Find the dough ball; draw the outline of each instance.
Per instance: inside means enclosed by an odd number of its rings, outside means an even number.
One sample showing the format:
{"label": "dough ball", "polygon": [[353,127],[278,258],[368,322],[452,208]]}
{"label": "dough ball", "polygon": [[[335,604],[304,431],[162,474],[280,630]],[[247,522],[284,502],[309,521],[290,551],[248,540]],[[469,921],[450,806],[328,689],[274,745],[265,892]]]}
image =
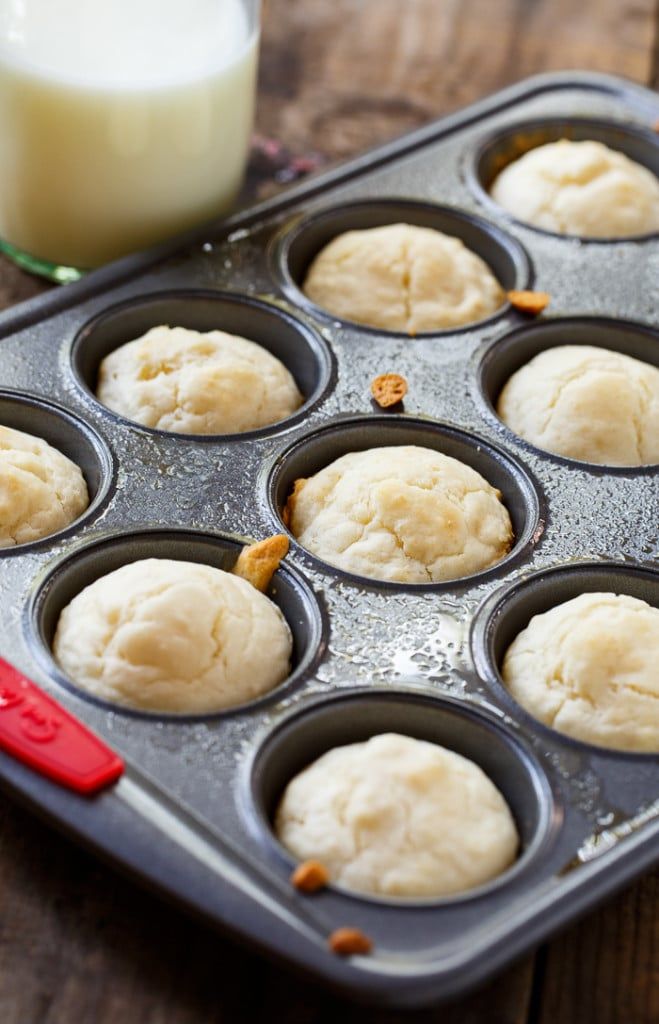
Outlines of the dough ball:
{"label": "dough ball", "polygon": [[290,530],[301,545],[322,559],[346,571],[373,578],[404,583],[436,582],[471,575],[492,565],[508,554],[513,540],[512,522],[499,494],[479,473],[457,460],[417,445],[376,448],[344,455],[308,479],[297,482],[288,504]]}
{"label": "dough ball", "polygon": [[53,645],[54,656],[65,673],[79,686],[102,699],[137,708],[166,712],[195,713],[213,712],[254,699],[272,689],[289,675],[292,641],[289,628],[279,609],[245,580],[211,566],[165,559],[147,559],[128,564],[102,577],[81,591],[61,612]]}
{"label": "dough ball", "polygon": [[371,229],[350,231],[334,238],[313,260],[303,285],[303,291],[314,303],[337,316],[376,328],[413,334],[460,326],[480,320],[494,313],[504,303],[504,292],[486,263],[456,238],[431,229],[405,224],[394,224]]}
{"label": "dough ball", "polygon": [[500,792],[475,763],[436,744],[396,734],[382,734],[363,742],[335,748],[322,756],[289,782],[276,814],[275,829],[280,841],[299,860],[316,859],[326,865],[332,881],[354,891],[398,897],[440,897],[462,892],[493,879],[514,862],[520,840],[510,811]]}
{"label": "dough ball", "polygon": [[144,336],[123,345],[109,354],[100,365],[97,392],[100,401],[115,412],[147,427],[187,434],[233,434],[255,429],[280,421],[298,409],[303,399],[291,374],[281,362],[261,346],[249,340],[217,330],[204,333],[179,327],[158,326],[151,329]]}
{"label": "dough ball", "polygon": [[574,459],[613,466],[636,466],[659,462],[659,369],[623,354],[592,346],[566,345],[542,351],[510,377],[502,390],[497,403],[497,411],[502,420],[517,434],[541,448]]}
{"label": "dough ball", "polygon": [[81,469],[69,459],[42,439],[4,426],[0,426],[0,549],[31,542],[61,530],[78,518],[89,505],[88,491]]}
{"label": "dough ball", "polygon": [[653,752],[659,749],[659,609],[633,597],[608,593],[585,593],[534,617],[509,647],[503,662],[502,677],[512,696],[536,718],[560,732],[592,744],[621,750]]}
{"label": "dough ball", "polygon": [[553,232],[588,237],[620,237],[637,235],[659,230],[659,180],[651,171],[621,153],[595,141],[574,142],[563,139],[532,149],[503,169],[492,184],[491,193],[494,200],[521,221]]}

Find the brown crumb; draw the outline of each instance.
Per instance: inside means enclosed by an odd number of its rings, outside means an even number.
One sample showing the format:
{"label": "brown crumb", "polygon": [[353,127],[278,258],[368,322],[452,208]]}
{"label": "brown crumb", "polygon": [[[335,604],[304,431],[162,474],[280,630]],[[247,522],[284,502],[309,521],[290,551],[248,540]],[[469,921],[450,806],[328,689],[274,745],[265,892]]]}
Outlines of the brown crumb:
{"label": "brown crumb", "polygon": [[507,293],[508,300],[514,308],[524,313],[535,316],[542,312],[550,302],[550,295],[545,292],[538,292],[527,290],[522,290],[518,291],[512,290]]}
{"label": "brown crumb", "polygon": [[659,133],[659,119],[657,119],[654,123],[652,127],[655,132]]}
{"label": "brown crumb", "polygon": [[327,885],[329,881],[329,873],[326,867],[318,861],[314,860],[306,860],[298,865],[291,875],[291,883],[299,890],[306,893],[310,893],[315,892]]}
{"label": "brown crumb", "polygon": [[276,570],[289,549],[289,540],[284,534],[277,534],[262,541],[256,542],[243,548],[233,568],[233,573],[243,578],[261,592],[266,591]]}
{"label": "brown crumb", "polygon": [[361,930],[351,927],[341,927],[332,932],[328,939],[328,945],[332,952],[341,956],[347,956],[359,954],[368,954],[372,949],[372,941]]}
{"label": "brown crumb", "polygon": [[406,379],[400,375],[395,373],[386,373],[375,377],[371,383],[371,392],[378,405],[383,408],[387,408],[400,403],[408,392],[408,385]]}
{"label": "brown crumb", "polygon": [[299,478],[294,483],[293,488],[282,511],[282,520],[287,528],[290,528],[291,519],[294,512],[294,507],[296,499],[300,492],[306,482],[306,478]]}

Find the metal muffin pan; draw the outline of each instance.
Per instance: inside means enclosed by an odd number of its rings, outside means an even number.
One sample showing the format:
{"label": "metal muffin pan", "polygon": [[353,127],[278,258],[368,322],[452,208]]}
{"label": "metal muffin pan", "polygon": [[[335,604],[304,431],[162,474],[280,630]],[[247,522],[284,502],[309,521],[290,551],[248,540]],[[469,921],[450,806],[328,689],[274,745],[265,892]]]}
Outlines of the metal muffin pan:
{"label": "metal muffin pan", "polygon": [[[525,228],[482,199],[466,172],[491,137],[532,121],[591,119],[643,135],[659,116],[657,95],[612,77],[565,73],[530,80],[225,221],[93,273],[81,281],[0,315],[0,381],[15,394],[43,392],[75,422],[98,438],[100,506],[68,530],[2,561],[5,601],[0,602],[0,652],[104,737],[127,759],[127,775],[93,801],[75,796],[0,754],[0,780],[11,794],[186,907],[286,963],[356,998],[391,1006],[425,1005],[456,994],[480,981],[654,863],[659,851],[659,758],[588,747],[538,725],[507,698],[495,676],[503,639],[535,608],[590,585],[593,571],[614,586],[637,586],[655,602],[659,537],[659,474],[652,470],[613,471],[557,458],[523,442],[497,421],[491,402],[514,361],[562,334],[568,318],[597,318],[597,343],[604,343],[601,322],[616,321],[606,340],[656,363],[658,239],[591,243]],[[517,547],[493,570],[439,586],[393,586],[342,574],[294,545],[272,588],[296,635],[296,668],[284,686],[251,705],[210,716],[143,715],[88,699],[57,671],[48,648],[61,606],[92,578],[129,560],[159,554],[228,566],[243,541],[283,529],[280,513],[290,483],[350,448],[409,442],[428,444],[471,463],[501,489],[514,521]],[[519,862],[491,884],[457,898],[423,902],[368,899],[331,886],[309,899],[289,885],[291,862],[271,833],[272,806],[293,771],[327,748],[384,730],[395,729],[444,742],[480,762],[506,794],[523,835]],[[497,316],[465,328],[412,338],[344,323],[301,301],[298,284],[315,247],[344,228],[400,218],[409,203],[450,230],[475,246],[508,287],[533,283],[552,295],[549,315],[531,324],[506,304]],[[105,409],[92,394],[99,360],[115,346],[159,322],[238,331],[269,347],[290,366],[308,401],[297,416],[252,434],[197,438],[144,429]],[[410,385],[402,413],[373,412],[368,383],[384,370],[404,373]],[[327,951],[327,934],[340,925],[360,926],[375,942],[371,956],[342,959]],[[23,427],[48,437],[36,414]]]}

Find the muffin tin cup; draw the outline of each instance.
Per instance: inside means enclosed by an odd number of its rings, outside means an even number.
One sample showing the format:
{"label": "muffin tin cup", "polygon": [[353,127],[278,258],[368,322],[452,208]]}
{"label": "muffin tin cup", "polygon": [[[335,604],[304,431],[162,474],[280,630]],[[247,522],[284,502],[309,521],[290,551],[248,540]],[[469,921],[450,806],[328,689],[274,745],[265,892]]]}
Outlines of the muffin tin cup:
{"label": "muffin tin cup", "polygon": [[86,587],[101,577],[127,564],[146,558],[172,559],[209,565],[227,571],[231,570],[245,542],[228,535],[162,528],[138,529],[131,534],[119,533],[97,539],[60,559],[38,580],[28,605],[26,623],[30,645],[50,677],[79,697],[117,713],[151,719],[185,722],[221,717],[264,706],[268,703],[279,700],[310,676],[324,656],[329,635],[327,617],[321,602],[299,573],[284,564],[277,570],[266,593],[284,615],[293,636],[292,670],[289,676],[271,690],[248,702],[207,713],[189,714],[135,708],[116,702],[107,701],[88,692],[63,673],[52,654],[52,644],[60,614],[65,606]]}
{"label": "muffin tin cup", "polygon": [[[396,590],[410,592],[427,592],[457,589],[474,585],[482,580],[505,574],[511,566],[529,555],[540,539],[546,515],[538,487],[526,468],[507,453],[478,435],[439,421],[415,419],[404,415],[358,416],[338,419],[299,439],[288,449],[279,455],[270,469],[266,485],[269,503],[278,528],[285,531],[315,567],[366,589]],[[510,515],[515,539],[511,551],[497,563],[473,575],[433,583],[406,583],[375,579],[348,572],[317,557],[300,545],[283,521],[282,511],[296,479],[310,477],[344,454],[389,446],[414,445],[428,448],[463,462],[478,472],[502,493],[502,499]]]}
{"label": "muffin tin cup", "polygon": [[637,322],[604,317],[580,316],[553,318],[522,326],[490,343],[476,355],[474,381],[477,400],[507,440],[515,440],[526,448],[547,458],[601,475],[657,474],[657,464],[613,466],[574,459],[540,448],[516,434],[501,420],[496,411],[498,398],[503,388],[512,375],[540,353],[556,347],[570,345],[587,345],[610,350],[636,359],[659,368],[659,330]]}
{"label": "muffin tin cup", "polygon": [[415,897],[401,898],[357,892],[335,883],[330,887],[350,898],[400,908],[433,908],[482,897],[534,870],[560,827],[563,812],[543,769],[528,745],[488,711],[460,700],[412,689],[355,688],[309,703],[283,718],[261,740],[246,766],[243,779],[243,811],[259,842],[281,863],[291,870],[297,860],[281,843],[273,830],[273,816],[285,788],[292,778],[323,754],[336,747],[364,741],[378,734],[394,732],[441,745],[475,762],[499,789],[513,814],[520,837],[520,850],[516,861],[500,875],[477,887],[444,897]]}
{"label": "muffin tin cup", "polygon": [[0,389],[0,425],[39,437],[67,457],[81,469],[88,489],[89,504],[86,510],[70,524],[61,529],[36,540],[0,549],[0,557],[22,554],[50,546],[77,532],[100,513],[112,497],[116,483],[116,469],[114,457],[108,445],[101,435],[78,415],[48,400],[33,394],[7,389]]}
{"label": "muffin tin cup", "polygon": [[657,761],[658,753],[625,751],[589,743],[573,738],[542,723],[514,699],[504,684],[499,667],[510,644],[529,623],[532,618],[584,593],[607,592],[629,595],[659,608],[659,571],[647,566],[615,561],[584,561],[558,565],[529,575],[495,591],[479,608],[473,621],[470,636],[471,653],[478,674],[489,686],[493,699],[506,708],[511,716],[530,732],[583,753],[596,753],[627,761]]}
{"label": "muffin tin cup", "polygon": [[[530,258],[520,243],[495,225],[475,215],[452,207],[402,198],[388,198],[350,203],[321,210],[286,226],[275,240],[271,250],[272,266],[284,293],[291,302],[318,318],[358,329],[368,335],[409,338],[409,334],[369,326],[338,317],[309,300],[302,290],[302,283],[308,268],[319,251],[333,239],[344,232],[385,226],[401,222],[438,231],[458,238],[472,251],[484,260],[505,291],[527,288],[533,276]],[[488,317],[467,324],[418,333],[414,337],[423,338],[460,333],[494,322],[509,311],[511,305],[506,301]]]}
{"label": "muffin tin cup", "polygon": [[[327,396],[336,381],[336,367],[333,353],[322,337],[304,321],[272,304],[243,294],[199,289],[174,289],[140,296],[112,306],[90,320],[76,333],[71,348],[70,357],[73,376],[87,397],[111,419],[155,435],[193,442],[246,441],[282,432],[306,418]],[[103,359],[120,346],[141,336],[150,329],[161,325],[182,327],[201,332],[219,330],[244,337],[258,344],[282,362],[293,376],[304,400],[299,409],[283,419],[257,429],[229,434],[190,434],[147,427],[114,412],[97,399],[96,390],[99,367]]]}
{"label": "muffin tin cup", "polygon": [[640,125],[589,118],[565,117],[536,118],[513,123],[485,135],[468,156],[465,168],[465,177],[468,185],[483,207],[488,211],[526,228],[554,238],[575,239],[590,243],[609,244],[632,241],[644,241],[659,237],[659,232],[650,232],[637,235],[614,237],[594,237],[554,232],[518,219],[509,211],[499,205],[491,196],[489,191],[497,175],[508,165],[534,148],[564,138],[574,141],[596,141],[621,152],[634,161],[644,166],[659,177],[659,136],[649,128],[645,129]]}

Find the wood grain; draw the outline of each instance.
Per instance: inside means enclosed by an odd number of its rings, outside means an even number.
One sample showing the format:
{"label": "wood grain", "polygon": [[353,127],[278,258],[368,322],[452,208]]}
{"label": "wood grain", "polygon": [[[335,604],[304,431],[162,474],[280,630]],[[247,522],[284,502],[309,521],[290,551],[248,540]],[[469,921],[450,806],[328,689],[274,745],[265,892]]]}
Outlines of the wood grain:
{"label": "wood grain", "polygon": [[654,0],[494,0],[298,0],[269,0],[261,69],[261,91],[258,122],[261,131],[282,138],[297,152],[316,147],[331,158],[344,158],[533,73],[574,67],[613,72],[646,83],[651,77],[656,13]]}
{"label": "wood grain", "polygon": [[[659,1022],[659,874],[651,875],[558,939],[471,996],[447,1007],[415,1014],[385,1014],[353,1007],[270,965],[179,914],[102,865],[0,797],[0,1022],[8,1024],[217,1024],[247,1021],[266,1024],[389,1024],[394,1021],[427,1024],[651,1024]],[[269,0],[262,52],[258,131],[281,139],[295,153],[317,152],[328,161],[341,160],[532,73],[563,68],[583,68],[613,72],[659,86],[659,11],[651,0],[436,0]],[[49,287],[0,258],[0,309]],[[273,191],[267,164],[255,156],[250,179],[254,191]]]}
{"label": "wood grain", "polygon": [[656,1023],[659,1019],[659,871],[640,880],[634,887],[579,923],[551,944],[544,957],[545,966],[537,985],[538,997],[538,1024],[554,1024],[558,1022],[597,1022],[603,1024]]}

